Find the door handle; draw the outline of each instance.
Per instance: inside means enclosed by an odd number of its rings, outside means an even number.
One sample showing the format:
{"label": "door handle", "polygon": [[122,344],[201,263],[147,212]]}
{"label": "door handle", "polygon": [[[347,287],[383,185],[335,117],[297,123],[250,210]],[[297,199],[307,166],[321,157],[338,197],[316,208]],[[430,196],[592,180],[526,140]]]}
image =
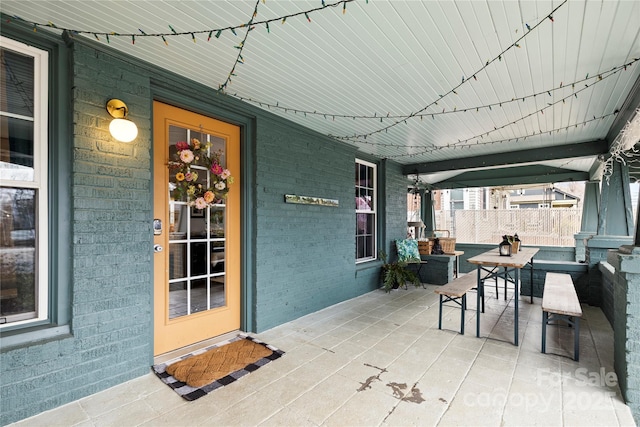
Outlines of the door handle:
{"label": "door handle", "polygon": [[154,252],[155,253],[162,252],[163,250],[163,249],[162,245],[158,244],[155,244],[153,248]]}

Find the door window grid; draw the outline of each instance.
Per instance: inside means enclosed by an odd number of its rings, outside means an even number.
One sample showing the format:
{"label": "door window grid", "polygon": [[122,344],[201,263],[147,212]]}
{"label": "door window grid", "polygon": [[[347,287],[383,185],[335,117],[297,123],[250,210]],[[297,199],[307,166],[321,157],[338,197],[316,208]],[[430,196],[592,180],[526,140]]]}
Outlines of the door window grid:
{"label": "door window grid", "polygon": [[[200,210],[188,206],[186,200],[174,200],[170,197],[169,213],[170,217],[170,276],[169,283],[170,297],[169,318],[175,318],[217,308],[226,305],[226,293],[225,284],[226,278],[224,253],[226,238],[224,231],[226,204],[219,204]],[[222,138],[187,129],[181,129],[171,125],[169,141],[170,147],[180,140],[189,140],[194,137],[205,143],[212,143],[211,151],[224,150],[225,142]],[[210,173],[205,167],[194,164],[191,168],[198,171],[199,176],[205,176],[205,185],[210,186]],[[225,165],[225,157],[221,156],[221,162]]]}

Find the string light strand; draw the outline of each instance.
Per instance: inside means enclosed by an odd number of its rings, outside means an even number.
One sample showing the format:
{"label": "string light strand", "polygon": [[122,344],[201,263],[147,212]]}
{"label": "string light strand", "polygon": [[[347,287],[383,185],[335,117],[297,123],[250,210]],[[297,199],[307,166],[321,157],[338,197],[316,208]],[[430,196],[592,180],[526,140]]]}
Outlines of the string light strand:
{"label": "string light strand", "polygon": [[[54,24],[52,22],[44,23],[26,20],[14,14],[7,22],[18,21],[31,25],[35,31],[39,28],[49,27],[68,32],[73,35],[90,35],[100,40],[99,36],[112,37],[123,37],[131,39],[132,35],[138,38],[144,37],[153,38],[162,38],[164,35],[164,41],[168,37],[178,37],[187,36],[192,39],[196,35],[206,34],[207,35],[215,33],[218,38],[221,33],[226,31],[230,31],[234,32],[246,26],[246,24],[209,29],[190,31],[177,31],[170,25],[171,32],[158,32],[154,33],[150,32],[143,34],[139,32],[128,33],[122,33],[113,31],[101,32],[61,27]],[[257,26],[262,25],[266,26],[270,23],[300,16],[307,16],[312,13],[342,5],[352,2],[357,0],[341,0],[333,3],[327,3],[323,2],[322,6],[316,7],[311,9],[260,21],[254,21],[253,24]]]}
{"label": "string light strand", "polygon": [[[426,112],[414,115],[423,118],[448,114],[470,112],[478,112],[485,109],[500,108],[510,104],[523,101],[543,95],[550,95],[559,90],[572,86],[578,85],[588,81],[595,80],[599,81],[613,74],[615,74],[640,61],[640,58],[635,58],[629,62],[619,66],[614,67],[610,70],[593,76],[588,78],[584,78],[565,85],[561,82],[559,86],[549,89],[545,89],[539,92],[523,96],[500,101],[488,104],[459,108],[455,110]],[[406,120],[409,114],[401,114],[395,115],[378,113],[370,114],[349,114],[330,112],[320,112],[316,110],[308,110],[287,106],[280,105],[280,103],[275,104],[242,96],[236,93],[232,94],[228,93],[226,94],[242,101],[253,103],[263,108],[278,110],[289,113],[300,114],[307,116],[317,116],[325,118],[359,120],[372,120],[379,121],[399,119]]]}
{"label": "string light strand", "polygon": [[246,42],[250,32],[253,28],[253,22],[257,15],[258,11],[258,7],[260,3],[260,0],[257,0],[252,14],[251,18],[246,25],[247,30],[241,43],[237,46],[238,50],[236,60],[233,65],[226,79],[223,83],[219,85],[219,91],[224,91],[231,82],[231,78],[236,75],[235,70],[237,65],[244,63],[242,55],[244,48]]}
{"label": "string light strand", "polygon": [[558,133],[561,131],[566,131],[579,126],[583,126],[596,121],[603,120],[614,115],[618,114],[618,109],[612,113],[610,113],[566,126],[557,128],[550,130],[538,132],[522,136],[490,141],[480,141],[478,137],[470,138],[468,141],[475,138],[479,140],[473,143],[457,144],[451,144],[438,146],[434,146],[428,149],[415,153],[411,153],[386,156],[389,159],[407,157],[415,157],[450,148],[469,148],[477,146],[515,142],[529,138],[549,133]]}
{"label": "string light strand", "polygon": [[[409,119],[413,118],[424,112],[430,107],[437,104],[438,101],[452,94],[457,94],[457,90],[462,86],[468,83],[472,79],[466,79],[455,86],[443,95],[438,98],[438,100],[432,101],[424,107],[417,111],[407,115],[407,116],[388,125],[368,133],[359,134],[348,137],[335,137],[342,140],[349,138],[352,139],[366,138],[372,135],[378,134],[383,132],[387,132],[392,128],[404,122]],[[541,25],[546,22],[548,18],[552,15],[559,9],[566,4],[568,0],[565,0],[557,6],[543,19],[542,19],[527,32],[506,48],[495,57],[487,62],[472,74],[474,76],[485,70],[490,65],[496,61],[502,61],[502,56],[507,52],[515,47],[515,45],[519,43]]]}

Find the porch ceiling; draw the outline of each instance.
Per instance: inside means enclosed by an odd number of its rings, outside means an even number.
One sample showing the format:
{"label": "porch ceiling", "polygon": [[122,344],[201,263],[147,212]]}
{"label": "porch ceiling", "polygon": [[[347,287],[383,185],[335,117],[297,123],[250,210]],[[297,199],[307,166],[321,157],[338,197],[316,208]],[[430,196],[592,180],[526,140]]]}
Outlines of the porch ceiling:
{"label": "porch ceiling", "polygon": [[[58,27],[77,31],[76,37],[98,38],[114,48],[214,88],[317,131],[358,147],[360,151],[401,163],[407,176],[419,171],[421,180],[437,187],[496,185],[587,179],[597,174],[598,155],[604,154],[640,103],[640,2],[633,0],[611,1],[572,0],[510,1],[400,1],[378,0],[251,1],[65,0],[2,0],[0,11],[41,25],[37,31],[59,31],[46,26],[49,21]],[[635,179],[640,178],[640,169],[631,170]]]}

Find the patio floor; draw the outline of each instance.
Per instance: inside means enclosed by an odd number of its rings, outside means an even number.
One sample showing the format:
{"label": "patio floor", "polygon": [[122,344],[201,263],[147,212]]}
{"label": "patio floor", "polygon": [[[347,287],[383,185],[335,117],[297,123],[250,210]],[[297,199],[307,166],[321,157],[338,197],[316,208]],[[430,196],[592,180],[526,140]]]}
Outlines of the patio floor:
{"label": "patio floor", "polygon": [[454,306],[445,308],[442,330],[438,330],[438,301],[432,285],[425,288],[411,288],[391,292],[375,291],[309,315],[254,336],[285,351],[284,356],[235,382],[193,402],[186,402],[151,373],[147,375],[17,423],[16,426],[173,426],[222,425],[304,426],[515,425],[635,425],[629,407],[624,404],[613,371],[613,331],[599,308],[584,306],[580,332],[580,363],[573,361],[573,335],[568,328],[548,327],[547,354],[540,354],[541,328],[540,298],[531,305],[528,297],[520,297],[520,346],[513,346],[513,291],[508,292],[508,301],[495,297],[495,290],[487,286],[486,311],[482,316],[481,339],[475,336],[475,292],[469,295],[465,335],[459,335],[460,311]]}

